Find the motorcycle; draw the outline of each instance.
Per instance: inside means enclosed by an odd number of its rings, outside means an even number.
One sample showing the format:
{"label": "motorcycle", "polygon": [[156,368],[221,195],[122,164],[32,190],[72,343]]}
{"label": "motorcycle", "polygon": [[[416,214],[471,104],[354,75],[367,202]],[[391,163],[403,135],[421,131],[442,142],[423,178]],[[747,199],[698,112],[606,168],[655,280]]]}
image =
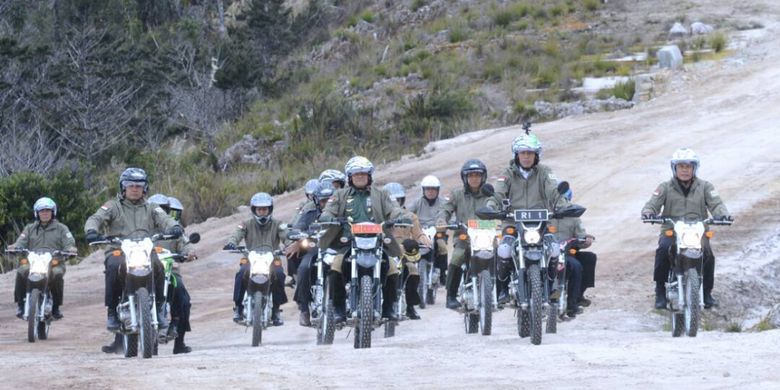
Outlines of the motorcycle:
{"label": "motorcycle", "polygon": [[[406,284],[409,278],[408,271],[410,265],[415,265],[418,269],[422,280],[422,271],[419,265],[425,260],[422,260],[430,254],[430,248],[426,247],[420,247],[420,259],[416,261],[412,261],[403,254],[400,261],[396,258],[391,258],[391,261],[397,261],[399,272],[399,278],[396,279],[397,298],[394,304],[394,309],[399,316],[399,322],[406,320],[405,314],[407,309],[406,290]],[[395,337],[395,328],[397,325],[397,321],[387,321],[385,324],[385,331],[384,338]],[[420,290],[419,285],[417,290],[419,295]],[[421,298],[420,302],[424,301]],[[406,272],[406,278],[404,276]]]}
{"label": "motorcycle", "polygon": [[586,241],[584,238],[579,238],[575,237],[560,242],[560,254],[557,259],[553,258],[549,267],[552,292],[551,291],[549,310],[547,317],[546,333],[556,333],[558,319],[563,320],[568,307],[568,276],[566,272],[566,254],[574,256]]}
{"label": "motorcycle", "polygon": [[427,256],[423,256],[418,264],[420,279],[419,293],[421,298],[420,308],[425,308],[427,304],[434,305],[436,300],[437,291],[440,286],[440,280],[441,270],[435,264],[435,259],[438,253],[437,248],[438,245],[437,240],[444,237],[444,233],[438,232],[435,226],[423,227],[423,231],[431,242],[433,246]]}
{"label": "motorcycle", "polygon": [[673,229],[664,231],[667,237],[674,237],[675,245],[670,248],[670,256],[671,266],[665,286],[671,314],[672,332],[672,337],[680,337],[683,332],[690,337],[696,337],[701,320],[701,309],[703,305],[703,287],[701,278],[704,261],[704,252],[703,239],[712,238],[713,232],[708,229],[710,225],[730,226],[734,222],[730,220],[703,219],[680,217],[652,217],[643,219],[643,223],[658,224],[673,223]]}
{"label": "motorcycle", "polygon": [[271,247],[265,246],[248,251],[245,246],[239,246],[234,249],[228,250],[229,253],[239,253],[243,255],[240,261],[240,265],[249,264],[247,288],[243,300],[243,320],[236,323],[252,329],[252,335],[251,346],[255,347],[261,344],[263,331],[267,328],[271,320],[273,303],[271,291],[271,265],[281,265],[277,258],[282,255],[281,251],[274,251]]}
{"label": "motorcycle", "polygon": [[65,258],[76,256],[76,253],[54,250],[31,250],[19,248],[4,251],[8,254],[17,254],[23,257],[19,264],[29,264],[29,272],[27,277],[26,286],[25,310],[22,318],[28,323],[28,343],[48,339],[51,324],[54,319],[52,315],[53,300],[49,285],[51,268],[57,265]]}
{"label": "motorcycle", "polygon": [[[175,264],[186,261],[186,257],[180,254],[172,252],[157,245],[155,249],[158,258],[163,265],[165,281],[163,289],[165,300],[162,312],[164,316],[168,317],[170,323],[172,323],[171,312],[171,299],[172,297],[170,293],[171,289],[176,287],[177,281],[173,274],[176,267]],[[159,342],[165,344],[171,340],[175,339],[178,335],[176,328],[170,325],[167,332],[159,334]],[[189,242],[196,245],[200,240],[200,234],[194,233],[189,236]]]}
{"label": "motorcycle", "polygon": [[476,211],[477,216],[484,219],[508,219],[514,221],[514,226],[508,226],[504,229],[500,252],[505,250],[510,253],[498,253],[503,266],[511,268],[509,287],[510,292],[517,305],[517,328],[520,337],[531,337],[531,344],[540,345],[542,337],[542,324],[544,312],[549,310],[549,292],[548,267],[553,259],[560,257],[560,248],[553,234],[547,231],[547,221],[552,218],[580,217],[586,209],[576,205],[570,205],[560,210],[555,207],[562,196],[569,188],[568,182],[561,182],[558,187],[558,196],[555,200],[553,214],[546,209],[526,209],[509,210],[510,206],[507,199],[503,203],[503,211],[498,211],[487,208],[481,208]]}
{"label": "motorcycle", "polygon": [[143,358],[151,358],[155,352],[158,339],[159,326],[155,296],[154,282],[153,261],[157,256],[155,248],[155,242],[161,240],[178,239],[178,235],[155,234],[150,236],[147,231],[139,230],[125,237],[107,237],[102,240],[92,242],[89,246],[104,245],[114,245],[119,247],[113,250],[113,256],[120,256],[124,255],[126,268],[124,288],[120,302],[116,310],[120,321],[120,327],[117,332],[123,335],[124,357],[136,357],[140,353]]}
{"label": "motorcycle", "polygon": [[470,260],[464,263],[458,294],[458,299],[462,305],[460,310],[464,315],[464,324],[466,333],[471,334],[480,331],[482,335],[490,335],[492,331],[492,313],[498,310],[496,295],[495,276],[495,252],[497,236],[500,232],[501,221],[493,218],[485,218],[481,220],[468,220],[467,224],[459,223],[445,227],[450,230],[461,231],[459,239],[464,240],[468,239],[470,243]]}
{"label": "motorcycle", "polygon": [[333,343],[336,326],[334,318],[333,305],[329,289],[325,287],[329,285],[328,274],[332,263],[337,253],[332,249],[323,249],[318,246],[319,240],[325,233],[328,226],[333,225],[340,225],[340,223],[327,223],[323,222],[310,225],[308,232],[304,232],[293,230],[288,233],[288,238],[297,241],[302,250],[311,251],[317,251],[317,255],[312,260],[312,265],[316,270],[314,281],[311,285],[311,295],[312,299],[309,303],[309,308],[311,327],[317,328],[317,345],[328,345]]}

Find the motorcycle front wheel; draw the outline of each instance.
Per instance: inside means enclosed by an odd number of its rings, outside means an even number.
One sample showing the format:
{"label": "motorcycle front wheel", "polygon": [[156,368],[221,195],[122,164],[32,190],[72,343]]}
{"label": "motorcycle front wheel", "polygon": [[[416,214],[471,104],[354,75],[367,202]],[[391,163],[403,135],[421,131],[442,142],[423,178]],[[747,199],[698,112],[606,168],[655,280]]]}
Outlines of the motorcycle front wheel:
{"label": "motorcycle front wheel", "polygon": [[262,340],[263,326],[263,321],[262,317],[264,312],[265,298],[263,292],[258,291],[253,294],[252,323],[253,330],[252,335],[252,347],[256,347],[261,344]]}
{"label": "motorcycle front wheel", "polygon": [[535,345],[541,344],[542,334],[542,309],[543,305],[542,298],[542,289],[541,272],[538,264],[531,264],[528,268],[527,272],[531,289],[530,316],[531,324],[531,343]]}
{"label": "motorcycle front wheel", "polygon": [[685,321],[685,328],[686,334],[690,337],[696,337],[701,319],[700,290],[701,287],[698,272],[696,268],[691,268],[686,271],[685,284],[685,296],[686,304],[684,313]]}
{"label": "motorcycle front wheel", "polygon": [[28,316],[27,320],[28,324],[28,342],[35,342],[38,337],[37,316],[40,310],[40,305],[41,291],[37,289],[33,289],[29,296],[29,300],[27,303],[29,309],[28,312]]}

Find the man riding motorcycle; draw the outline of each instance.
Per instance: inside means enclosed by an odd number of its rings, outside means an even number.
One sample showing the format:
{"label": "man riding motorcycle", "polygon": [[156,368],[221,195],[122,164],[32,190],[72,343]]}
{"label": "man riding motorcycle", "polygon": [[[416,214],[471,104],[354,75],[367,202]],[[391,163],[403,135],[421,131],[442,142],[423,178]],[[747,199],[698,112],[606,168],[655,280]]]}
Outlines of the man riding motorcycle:
{"label": "man riding motorcycle", "polygon": [[[314,196],[315,191],[319,188],[320,184],[319,179],[311,179],[304,185],[304,192],[307,199],[300,203],[296,209],[298,211],[294,216],[289,225],[290,226],[295,226],[298,220],[303,214],[316,207],[315,205]],[[286,286],[294,289],[296,284],[296,274],[301,260],[296,251],[287,256],[287,273],[290,279],[286,284]]]}
{"label": "man riding motorcycle", "polygon": [[[309,310],[309,303],[312,299],[311,288],[311,272],[313,263],[318,254],[316,249],[304,248],[298,247],[298,243],[294,243],[287,248],[286,253],[295,253],[302,258],[298,268],[297,277],[298,282],[295,289],[294,298],[300,311],[299,322],[301,326],[311,326],[311,316]],[[327,181],[319,184],[313,195],[313,202],[316,206],[308,210],[305,214],[301,215],[293,229],[303,232],[308,231],[311,224],[317,221],[327,203],[328,199],[333,195],[334,191],[331,182]]]}
{"label": "man riding motorcycle", "polygon": [[[329,200],[320,218],[324,223],[348,219],[350,223],[371,222],[379,224],[403,217],[407,214],[396,202],[391,199],[387,191],[372,185],[374,166],[369,160],[361,156],[355,156],[346,163],[345,170],[348,180],[348,187],[337,191]],[[350,249],[349,245],[341,243],[336,238],[342,229],[332,229],[319,241],[322,248],[332,247],[339,253],[333,261],[329,275],[330,276],[335,318],[336,322],[343,322],[346,318],[346,293],[343,273],[346,269],[344,259]],[[396,280],[398,276],[398,269],[393,261],[383,261],[381,267],[383,283],[383,292],[382,317],[397,321],[398,316],[393,307],[396,297]],[[390,243],[385,245],[383,257],[387,260],[389,256],[397,257],[401,255],[400,246],[389,233]]]}
{"label": "man riding motorcycle", "polygon": [[[660,214],[661,217],[680,217],[706,219],[709,212],[715,219],[728,220],[732,219],[726,206],[711,183],[697,177],[696,173],[700,165],[699,157],[693,150],[686,148],[681,148],[675,151],[670,161],[673,177],[668,181],[659,184],[649,200],[642,209],[642,218],[653,218]],[[666,236],[664,232],[673,228],[667,223],[661,226],[661,233],[655,257],[654,274],[654,280],[656,284],[656,292],[655,309],[665,309],[667,305],[665,282],[669,273],[670,261],[669,255],[670,249],[674,243],[674,237]],[[702,242],[704,253],[703,276],[703,299],[705,309],[717,306],[717,301],[712,295],[712,290],[714,286],[714,271],[715,259],[708,239],[705,235]]]}
{"label": "man riding motorcycle", "polygon": [[[439,196],[441,188],[441,184],[438,178],[432,175],[428,175],[422,179],[420,185],[422,192],[422,196],[411,204],[408,209],[417,216],[421,225],[425,227],[435,226],[439,211],[445,200]],[[440,285],[446,284],[446,277],[448,250],[447,245],[447,235],[442,235],[442,237],[436,239],[436,253],[434,253],[434,266],[440,269]]]}
{"label": "man riding motorcycle", "polygon": [[[400,276],[406,278],[405,290],[406,296],[406,316],[413,320],[421,319],[413,306],[421,304],[421,298],[418,291],[420,279],[419,270],[416,263],[420,259],[419,249],[420,245],[430,248],[433,246],[429,238],[422,230],[417,216],[411,213],[408,215],[412,221],[412,227],[393,227],[393,235],[397,241],[403,245],[405,257],[414,261],[407,261],[405,274]],[[389,192],[391,198],[394,200],[403,208],[405,203],[406,193],[404,188],[400,183],[393,182],[385,184],[384,189]],[[405,240],[412,240],[418,244],[416,247]]]}
{"label": "man riding motorcycle", "polygon": [[[75,241],[73,236],[67,226],[56,220],[57,205],[51,198],[43,197],[34,202],[33,208],[35,221],[25,226],[15,243],[7,248],[11,250],[16,249],[26,249],[32,251],[43,249],[54,251],[76,252]],[[51,279],[49,284],[53,299],[52,316],[56,319],[61,319],[63,315],[60,310],[63,301],[65,264],[62,260],[51,267]],[[17,304],[16,316],[21,319],[24,315],[27,280],[29,269],[29,264],[25,263],[19,266],[16,273],[14,293],[14,299]]]}
{"label": "man riding motorcycle", "polygon": [[[465,223],[470,219],[476,219],[476,210],[487,205],[492,191],[482,191],[490,186],[486,185],[487,175],[487,168],[481,160],[471,159],[465,162],[460,170],[460,174],[463,186],[452,191],[448,199],[443,202],[437,218],[436,226],[439,231],[444,231],[443,226],[447,225],[454,215],[456,222]],[[447,272],[446,284],[447,294],[447,308],[457,309],[462,305],[457,299],[457,295],[462,273],[461,265],[469,261],[470,251],[470,241],[459,238],[465,235],[465,231],[457,231],[454,236],[453,252]]]}
{"label": "man riding motorcycle", "polygon": [[[557,180],[549,167],[540,163],[543,151],[541,142],[535,134],[526,133],[514,138],[512,145],[513,157],[505,171],[497,178],[494,197],[488,202],[489,208],[498,209],[506,199],[509,204],[508,211],[519,209],[542,209],[553,210],[555,201],[559,196],[557,190]],[[501,266],[498,270],[497,287],[498,295],[498,301],[501,305],[509,301],[508,286],[511,270],[507,267]],[[505,236],[498,248],[499,255],[512,252],[507,247],[511,247],[514,238]],[[498,264],[512,265],[512,261],[503,261]]]}
{"label": "man riding motorcycle", "polygon": [[[261,192],[252,196],[250,203],[253,218],[240,223],[223,249],[228,250],[235,250],[242,239],[246,244],[246,249],[249,251],[264,247],[276,249],[287,240],[286,233],[286,225],[276,219],[272,218],[273,208],[273,199],[269,194]],[[279,307],[288,301],[284,289],[285,274],[280,261],[274,261],[271,271],[271,289],[273,302],[271,319],[274,326],[283,326]],[[243,300],[247,286],[248,272],[250,263],[242,264],[235,277],[233,300],[235,304],[233,318],[234,322],[241,322],[243,318]]]}
{"label": "man riding motorcycle", "polygon": [[333,187],[336,190],[344,188],[346,185],[346,176],[343,172],[333,169],[326,169],[320,174],[319,179],[320,183],[330,182]]}
{"label": "man riding motorcycle", "polygon": [[[567,253],[565,257],[566,261],[566,275],[568,279],[568,289],[567,316],[573,318],[580,313],[580,307],[587,307],[592,302],[584,297],[584,291],[590,287],[594,287],[595,269],[597,258],[595,253],[579,250],[591,247],[594,237],[586,232],[579,217],[560,218],[549,220],[549,227],[554,228],[557,241],[562,242],[572,239],[578,239],[582,240],[578,245],[576,254],[572,255]],[[573,193],[570,188],[563,196],[567,201],[571,201]]]}
{"label": "man riding motorcycle", "polygon": [[[147,203],[144,198],[148,190],[148,180],[145,170],[138,168],[128,168],[119,176],[119,195],[105,203],[85,222],[86,240],[90,243],[104,240],[104,236],[123,237],[138,231],[144,231],[150,234],[161,231],[169,235],[179,236],[184,232],[179,223],[168,215],[158,206]],[[116,310],[122,295],[126,269],[124,254],[110,247],[105,250],[105,304],[107,308],[107,330],[116,332],[120,326]],[[167,328],[167,321],[162,314],[164,299],[164,270],[160,260],[154,260],[153,267],[155,286],[155,297],[157,304],[159,329]]]}

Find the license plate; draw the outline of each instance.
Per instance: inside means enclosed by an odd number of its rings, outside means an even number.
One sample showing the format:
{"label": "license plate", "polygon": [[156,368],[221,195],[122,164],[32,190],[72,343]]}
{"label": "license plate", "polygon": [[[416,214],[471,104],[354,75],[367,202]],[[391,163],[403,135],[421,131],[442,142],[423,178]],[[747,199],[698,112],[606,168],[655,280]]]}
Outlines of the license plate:
{"label": "license plate", "polygon": [[548,221],[548,210],[544,209],[534,209],[532,210],[515,210],[514,218],[516,222],[533,222]]}
{"label": "license plate", "polygon": [[383,232],[382,227],[380,224],[366,223],[352,224],[352,234],[379,234]]}
{"label": "license plate", "polygon": [[500,225],[502,221],[494,220],[472,220],[467,221],[468,228],[473,229],[497,229]]}

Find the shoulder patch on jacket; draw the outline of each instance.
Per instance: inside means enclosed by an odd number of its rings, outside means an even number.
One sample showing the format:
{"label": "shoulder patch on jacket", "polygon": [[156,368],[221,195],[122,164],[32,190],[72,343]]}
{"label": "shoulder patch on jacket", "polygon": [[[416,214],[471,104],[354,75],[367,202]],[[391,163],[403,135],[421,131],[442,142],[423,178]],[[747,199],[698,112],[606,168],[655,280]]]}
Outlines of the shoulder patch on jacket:
{"label": "shoulder patch on jacket", "polygon": [[661,186],[658,186],[653,193],[653,196],[659,196],[663,191]]}
{"label": "shoulder patch on jacket", "polygon": [[555,174],[551,173],[550,174],[549,172],[548,177],[551,179],[556,182],[558,182],[559,181],[556,176]]}
{"label": "shoulder patch on jacket", "polygon": [[104,210],[108,210],[109,209],[111,205],[110,206],[110,202],[107,202],[103,204],[100,208]]}
{"label": "shoulder patch on jacket", "polygon": [[711,192],[710,190],[710,196],[713,197],[718,197],[719,195],[719,194],[716,190],[712,190]]}
{"label": "shoulder patch on jacket", "polygon": [[242,223],[241,222],[238,226],[239,229],[244,230],[246,229],[245,225]]}
{"label": "shoulder patch on jacket", "polygon": [[73,236],[69,231],[67,234],[66,232],[66,237],[69,238],[73,238]]}
{"label": "shoulder patch on jacket", "polygon": [[507,180],[507,177],[505,176],[499,176],[497,179],[497,181],[502,181],[502,182]]}

